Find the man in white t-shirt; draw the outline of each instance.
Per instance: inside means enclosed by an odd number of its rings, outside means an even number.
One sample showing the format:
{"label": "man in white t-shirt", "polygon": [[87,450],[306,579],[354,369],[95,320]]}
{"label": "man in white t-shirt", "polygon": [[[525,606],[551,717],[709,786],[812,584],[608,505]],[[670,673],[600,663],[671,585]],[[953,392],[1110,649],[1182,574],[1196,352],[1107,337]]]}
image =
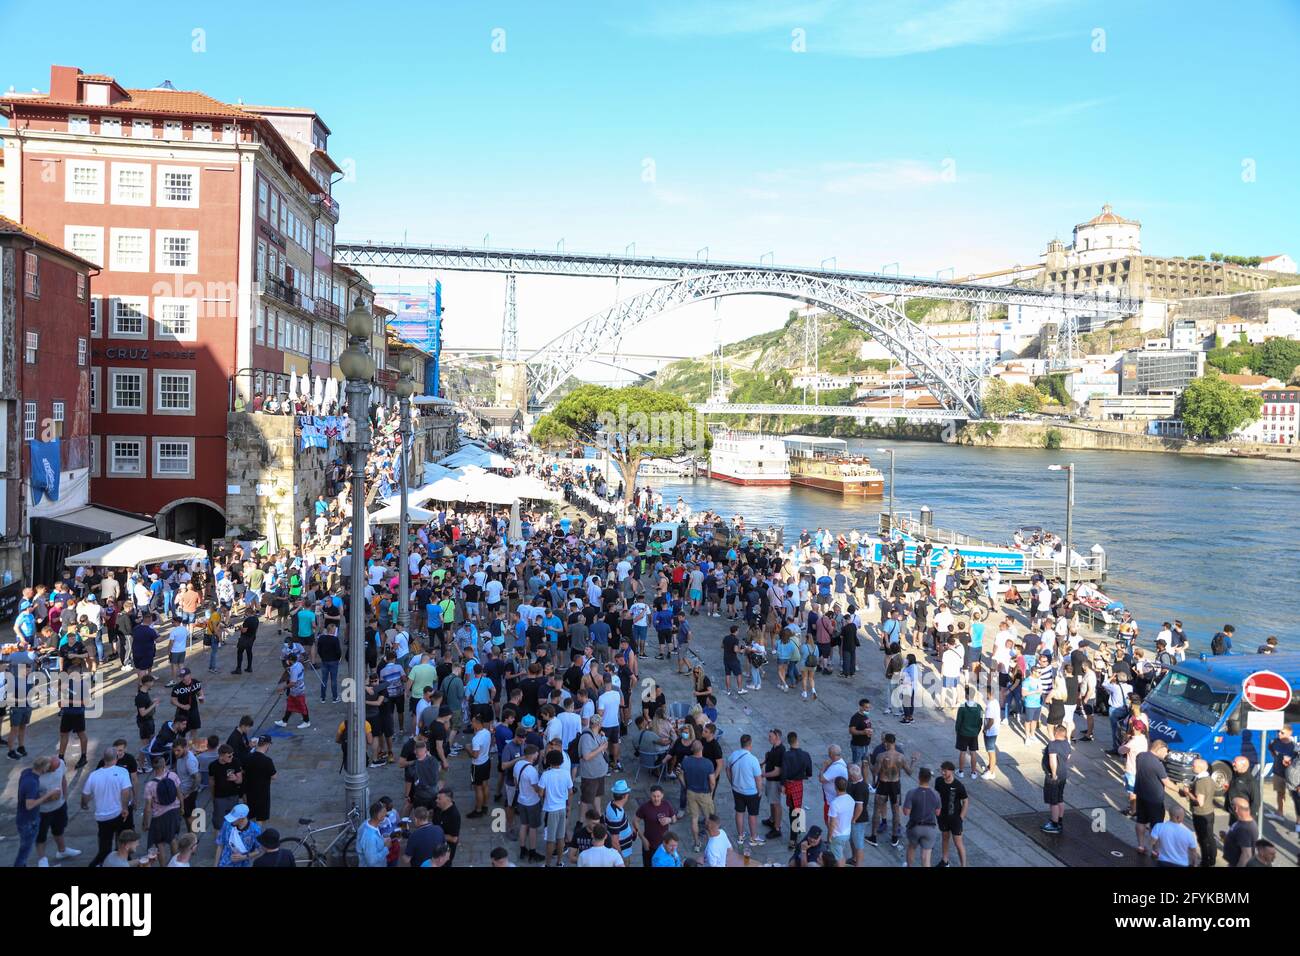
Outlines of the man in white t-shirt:
{"label": "man in white t-shirt", "polygon": [[563,850],[567,835],[567,811],[569,796],[574,787],[569,771],[564,767],[565,755],[556,749],[546,754],[546,768],[540,776],[539,787],[542,799],[543,832],[545,842],[544,863],[548,864],[553,853],[557,867],[561,863]]}
{"label": "man in white t-shirt", "polygon": [[118,755],[115,748],[109,748],[104,754],[103,765],[88,775],[82,792],[81,807],[85,809],[92,805],[98,831],[98,853],[89,866],[99,866],[114,849],[114,837],[129,815],[129,808],[133,794],[133,786],[130,775],[126,769],[117,765]]}
{"label": "man in white t-shirt", "polygon": [[189,628],[182,622],[173,627],[169,635],[169,659],[171,671],[171,678],[165,686],[170,687],[174,686],[179,680],[179,670],[184,663],[189,642],[190,634]]}
{"label": "man in white t-shirt", "polygon": [[835,778],[836,796],[829,802],[827,816],[830,855],[834,860],[836,866],[845,866],[851,854],[850,839],[856,802],[848,793],[848,778]]}
{"label": "man in white t-shirt", "polygon": [[707,839],[705,843],[701,860],[701,865],[708,867],[727,867],[728,857],[733,848],[730,838],[721,828],[721,821],[717,814],[709,814],[706,819]]}
{"label": "man in white t-shirt", "polygon": [[493,579],[486,582],[483,586],[486,603],[490,609],[495,607],[500,601],[503,590],[503,585],[501,580]]}
{"label": "man in white t-shirt", "polygon": [[617,579],[620,583],[626,579],[630,573],[632,567],[630,562],[625,557],[616,564],[616,569]]}
{"label": "man in white t-shirt", "polygon": [[819,780],[823,789],[824,805],[824,816],[829,813],[829,805],[837,793],[835,781],[841,778],[847,781],[848,775],[847,764],[843,758],[841,748],[835,744],[831,744],[828,748],[828,758],[821,769]]}
{"label": "man in white t-shirt", "polygon": [[597,823],[591,830],[593,845],[579,854],[577,866],[582,867],[621,867],[625,866],[622,856],[617,850],[604,844],[609,832],[603,823]]}
{"label": "man in white t-shirt", "polygon": [[1155,854],[1160,865],[1179,867],[1195,867],[1199,865],[1199,850],[1195,833],[1184,825],[1184,808],[1175,804],[1170,808],[1169,819],[1155,825],[1151,831]]}
{"label": "man in white t-shirt", "polygon": [[622,695],[615,687],[612,675],[606,674],[604,678],[604,689],[596,703],[596,710],[600,716],[600,725],[610,744],[611,757],[616,771],[623,771],[619,759],[620,723],[620,709],[622,705]]}
{"label": "man in white t-shirt", "polygon": [[471,759],[471,780],[475,796],[475,808],[466,815],[466,819],[475,819],[487,814],[492,736],[482,715],[475,713],[471,718],[472,737],[469,751]]}
{"label": "man in white t-shirt", "polygon": [[[986,754],[987,768],[980,778],[984,780],[996,780],[996,773],[998,749],[997,743],[1001,720],[1001,706],[998,686],[991,686],[988,691],[984,707],[983,737]],[[972,776],[975,771],[972,766]]]}

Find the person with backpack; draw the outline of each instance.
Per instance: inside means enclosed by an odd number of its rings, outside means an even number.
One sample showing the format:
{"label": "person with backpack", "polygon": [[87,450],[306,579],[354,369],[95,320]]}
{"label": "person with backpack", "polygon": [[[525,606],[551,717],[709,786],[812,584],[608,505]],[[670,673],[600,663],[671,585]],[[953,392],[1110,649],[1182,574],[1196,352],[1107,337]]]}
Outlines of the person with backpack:
{"label": "person with backpack", "polygon": [[146,831],[148,847],[158,850],[159,865],[166,866],[170,857],[175,851],[175,839],[185,830],[182,814],[181,782],[179,776],[169,768],[166,758],[157,755],[152,762],[152,773],[143,790],[142,801],[144,805],[142,827]]}
{"label": "person with backpack", "polygon": [[1222,630],[1216,633],[1211,640],[1210,645],[1211,654],[1215,656],[1223,656],[1232,652],[1232,639],[1235,634],[1235,627],[1230,624],[1225,624]]}

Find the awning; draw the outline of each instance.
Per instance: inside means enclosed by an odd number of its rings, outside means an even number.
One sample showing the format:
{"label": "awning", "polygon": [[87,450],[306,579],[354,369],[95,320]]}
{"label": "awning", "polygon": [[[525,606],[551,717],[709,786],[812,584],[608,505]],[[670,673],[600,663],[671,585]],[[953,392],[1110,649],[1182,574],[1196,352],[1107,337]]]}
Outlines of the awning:
{"label": "awning", "polygon": [[65,560],[65,564],[71,566],[95,566],[133,568],[141,565],[173,561],[182,561],[207,558],[206,550],[160,539],[149,535],[136,534],[95,549],[71,556]]}
{"label": "awning", "polygon": [[32,517],[31,522],[31,532],[33,539],[41,544],[79,544],[96,545],[105,544],[130,534],[156,530],[155,522],[142,516],[92,505],[88,505],[62,514],[57,517]]}

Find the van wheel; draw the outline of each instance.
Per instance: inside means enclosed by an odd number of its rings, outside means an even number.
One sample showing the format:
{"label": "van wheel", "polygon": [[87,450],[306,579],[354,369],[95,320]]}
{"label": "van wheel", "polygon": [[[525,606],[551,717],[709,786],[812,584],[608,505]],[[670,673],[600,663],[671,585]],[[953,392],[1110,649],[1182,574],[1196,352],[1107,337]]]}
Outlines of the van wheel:
{"label": "van wheel", "polygon": [[1219,791],[1225,791],[1231,781],[1233,774],[1231,766],[1227,763],[1222,761],[1217,761],[1212,766],[1210,770],[1210,775],[1214,781]]}

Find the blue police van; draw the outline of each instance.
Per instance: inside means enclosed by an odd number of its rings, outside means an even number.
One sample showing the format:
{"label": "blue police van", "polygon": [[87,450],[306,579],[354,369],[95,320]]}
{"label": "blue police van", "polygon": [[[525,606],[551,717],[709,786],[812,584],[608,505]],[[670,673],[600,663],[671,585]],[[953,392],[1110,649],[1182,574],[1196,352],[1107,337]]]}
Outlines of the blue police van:
{"label": "blue police van", "polygon": [[[1253,708],[1243,700],[1243,681],[1251,674],[1264,669],[1283,675],[1294,691],[1284,716],[1284,722],[1300,727],[1300,697],[1294,692],[1300,685],[1300,651],[1270,654],[1232,654],[1189,658],[1170,669],[1142,703],[1151,721],[1151,739],[1165,739],[1170,750],[1165,764],[1172,780],[1187,781],[1196,776],[1191,766],[1196,757],[1204,757],[1221,788],[1226,787],[1232,775],[1231,764],[1235,757],[1245,755],[1255,767],[1260,761],[1259,732],[1247,730],[1246,713]],[[1266,750],[1262,757],[1267,768],[1271,760]],[[1269,731],[1268,740],[1275,738],[1277,732]]]}

